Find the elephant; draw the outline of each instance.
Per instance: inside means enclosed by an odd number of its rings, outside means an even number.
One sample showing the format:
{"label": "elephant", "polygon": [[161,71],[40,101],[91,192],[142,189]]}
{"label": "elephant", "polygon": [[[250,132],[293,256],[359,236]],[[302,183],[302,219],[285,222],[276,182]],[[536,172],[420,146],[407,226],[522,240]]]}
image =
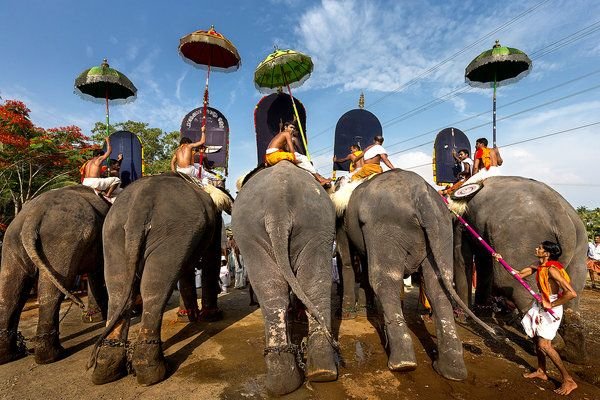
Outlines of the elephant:
{"label": "elephant", "polygon": [[94,346],[88,367],[92,369],[92,383],[103,384],[119,379],[127,374],[127,342],[132,302],[138,287],[142,300],[141,327],[132,349],[131,364],[140,385],[151,385],[165,379],[167,370],[161,343],[161,328],[164,309],[172,293],[175,284],[179,279],[181,296],[192,293],[194,298],[184,299],[191,309],[195,304],[194,267],[200,258],[213,268],[205,268],[202,272],[202,309],[217,309],[218,280],[220,251],[221,210],[230,207],[230,198],[218,189],[211,186],[202,188],[180,174],[168,173],[161,175],[146,177],[136,181],[117,197],[105,221],[103,232],[106,286],[109,294],[108,317],[105,329]]}
{"label": "elephant", "polygon": [[[519,269],[537,262],[534,252],[535,247],[545,240],[555,241],[561,245],[563,252],[559,260],[566,268],[571,279],[571,284],[578,294],[582,294],[587,272],[586,264],[587,238],[585,226],[571,205],[558,193],[543,183],[531,179],[514,176],[500,176],[486,179],[482,189],[468,201],[463,217],[513,268]],[[457,290],[467,305],[471,302],[473,256],[475,256],[477,269],[477,286],[475,298],[475,305],[486,305],[491,295],[493,287],[512,301],[523,314],[531,307],[532,297],[499,263],[494,269],[491,255],[472,238],[459,224],[455,222],[455,279]],[[581,363],[585,361],[585,345],[582,320],[578,314],[580,295],[565,305],[565,311],[560,331],[564,344],[561,354],[570,362]],[[537,288],[533,275],[527,280],[532,288]]]}
{"label": "elephant", "polygon": [[470,316],[493,336],[494,331],[471,313],[460,299],[452,287],[453,269],[453,243],[452,218],[437,192],[417,174],[399,168],[380,174],[356,187],[351,195],[345,214],[345,225],[350,243],[368,260],[368,276],[370,284],[382,305],[389,348],[388,368],[393,371],[405,371],[416,369],[416,359],[411,339],[401,308],[401,294],[404,276],[415,272],[421,268],[427,294],[433,310],[439,355],[433,364],[434,369],[445,378],[453,380],[466,380],[467,372],[464,362],[462,344],[457,334],[452,307],[448,296],[461,305]]}
{"label": "elephant", "polygon": [[39,364],[52,363],[65,355],[59,340],[59,313],[61,303],[65,295],[83,308],[83,303],[66,289],[72,287],[78,274],[87,273],[89,286],[88,299],[88,310],[98,309],[98,303],[106,309],[106,292],[104,287],[101,232],[104,219],[109,209],[109,204],[94,193],[93,189],[78,185],[48,191],[28,202],[7,229],[2,250],[2,263],[0,269],[0,365],[19,357],[25,347],[20,343],[18,329],[21,312],[37,276],[38,284],[39,319],[34,344],[35,362]]}
{"label": "elephant", "polygon": [[326,192],[309,173],[286,161],[282,161],[273,166],[261,170],[248,179],[240,190],[232,211],[232,232],[243,255],[249,278],[259,302],[265,322],[265,359],[267,367],[266,385],[269,392],[276,395],[282,395],[293,391],[303,383],[303,377],[296,360],[298,353],[290,338],[287,314],[289,303],[289,288],[306,307],[309,314],[306,372],[306,377],[311,382],[337,380],[337,369],[333,339],[331,333],[332,248],[335,234],[335,212]]}

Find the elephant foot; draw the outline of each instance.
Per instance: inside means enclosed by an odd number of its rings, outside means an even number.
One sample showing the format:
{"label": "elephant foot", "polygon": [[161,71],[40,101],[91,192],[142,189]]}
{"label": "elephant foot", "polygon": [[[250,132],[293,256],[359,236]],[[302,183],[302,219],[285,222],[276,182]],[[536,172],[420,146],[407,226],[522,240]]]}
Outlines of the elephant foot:
{"label": "elephant foot", "polygon": [[454,358],[451,362],[445,362],[440,359],[434,361],[433,366],[434,370],[440,375],[447,379],[457,381],[461,381],[466,379],[468,375],[467,370],[462,357]]}
{"label": "elephant foot", "polygon": [[389,348],[388,367],[391,371],[396,371],[400,372],[411,371],[417,368],[417,363],[411,336],[406,327],[405,322],[397,322],[395,321],[386,325],[386,334]]}
{"label": "elephant foot", "polygon": [[99,349],[95,364],[93,365],[92,382],[97,385],[100,385],[115,381],[127,375],[127,357],[125,345],[124,341],[112,340],[104,340]]}
{"label": "elephant foot", "polygon": [[4,329],[0,329],[0,365],[2,365],[20,358],[27,355],[27,349],[25,345],[24,339],[20,332],[15,331],[11,331]]}
{"label": "elephant foot", "polygon": [[132,366],[135,372],[138,384],[145,386],[153,385],[165,379],[167,372],[166,361],[163,354],[160,339],[152,339],[148,340],[143,340],[136,343],[132,358]]}
{"label": "elephant foot", "polygon": [[322,382],[333,381],[337,379],[337,368],[334,349],[327,339],[324,334],[318,332],[310,336],[308,342],[308,350],[306,376],[309,381],[316,382]]}
{"label": "elephant foot", "polygon": [[177,318],[176,322],[181,323],[183,323],[196,322],[200,313],[200,310],[196,308],[197,309],[179,309],[177,313]]}
{"label": "elephant foot", "polygon": [[341,311],[340,318],[341,320],[345,320],[356,319],[358,314],[357,308],[355,307],[349,306],[351,307],[343,307]]}
{"label": "elephant foot", "polygon": [[86,311],[82,313],[82,322],[87,323],[95,323],[103,321],[105,319],[102,312],[100,308],[91,308]]}
{"label": "elephant foot", "polygon": [[197,321],[211,322],[215,322],[223,319],[223,315],[222,311],[218,308],[211,308],[203,307],[201,311],[199,313],[197,317]]}
{"label": "elephant foot", "polygon": [[34,359],[37,364],[47,364],[60,360],[65,354],[65,350],[60,344],[58,331],[53,331],[49,333],[37,335],[35,338]]}
{"label": "elephant foot", "polygon": [[275,348],[269,349],[265,349],[265,359],[267,366],[267,371],[266,386],[269,393],[279,396],[284,395],[293,391],[300,387],[303,382],[303,376],[296,363],[295,354],[292,354],[288,348],[280,350]]}

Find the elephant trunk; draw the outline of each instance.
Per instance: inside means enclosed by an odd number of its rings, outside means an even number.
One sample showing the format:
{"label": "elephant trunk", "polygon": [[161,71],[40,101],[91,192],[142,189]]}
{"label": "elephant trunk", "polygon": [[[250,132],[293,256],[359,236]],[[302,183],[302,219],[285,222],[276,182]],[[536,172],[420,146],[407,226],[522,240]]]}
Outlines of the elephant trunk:
{"label": "elephant trunk", "polygon": [[55,274],[52,268],[48,264],[43,256],[39,254],[38,247],[39,232],[42,216],[39,212],[36,212],[26,218],[23,224],[23,227],[20,236],[24,249],[36,267],[68,298],[85,311],[85,306],[81,299],[69,292],[69,290],[64,287]]}

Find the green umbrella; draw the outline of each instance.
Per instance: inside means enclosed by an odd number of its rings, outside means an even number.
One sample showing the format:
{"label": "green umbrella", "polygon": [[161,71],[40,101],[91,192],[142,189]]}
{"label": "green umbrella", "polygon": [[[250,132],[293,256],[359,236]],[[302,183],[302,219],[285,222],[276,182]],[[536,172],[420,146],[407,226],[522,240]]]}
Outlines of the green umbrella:
{"label": "green umbrella", "polygon": [[466,67],[465,74],[465,79],[468,84],[474,87],[487,88],[493,88],[493,145],[496,146],[496,87],[502,86],[516,82],[528,74],[532,66],[532,62],[526,54],[518,49],[501,46],[497,39],[492,49],[485,51],[478,56]]}
{"label": "green umbrella", "polygon": [[81,96],[82,98],[96,102],[105,102],[106,106],[106,121],[107,137],[109,133],[109,100],[119,103],[129,102],[134,100],[137,92],[137,88],[133,84],[124,74],[110,67],[106,59],[104,59],[102,64],[85,70],[75,79],[75,93]]}
{"label": "green umbrella", "polygon": [[[276,48],[274,52],[268,55],[258,66],[255,71],[254,80],[256,86],[259,91],[266,93],[272,93],[283,87],[287,87],[290,96],[297,121],[301,121],[291,91],[291,87],[295,88],[300,86],[309,78],[313,68],[313,64],[311,59],[308,55],[292,50],[280,50]],[[307,143],[304,131],[301,123],[298,123],[299,128],[308,159],[310,160]]]}

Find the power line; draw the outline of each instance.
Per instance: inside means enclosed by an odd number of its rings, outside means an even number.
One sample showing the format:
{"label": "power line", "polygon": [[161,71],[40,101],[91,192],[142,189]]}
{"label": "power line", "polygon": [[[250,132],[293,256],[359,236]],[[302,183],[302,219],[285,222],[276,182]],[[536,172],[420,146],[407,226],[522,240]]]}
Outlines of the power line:
{"label": "power line", "polygon": [[[513,24],[518,20],[531,13],[551,0],[544,0],[519,14],[475,41],[435,65],[404,84],[401,85],[392,92],[387,93],[374,101],[370,106],[377,104],[393,94],[397,93],[419,81],[423,77],[430,74],[461,54],[474,47],[503,29]],[[310,138],[313,139],[320,136],[328,131],[335,126],[335,124],[328,127]]]}

